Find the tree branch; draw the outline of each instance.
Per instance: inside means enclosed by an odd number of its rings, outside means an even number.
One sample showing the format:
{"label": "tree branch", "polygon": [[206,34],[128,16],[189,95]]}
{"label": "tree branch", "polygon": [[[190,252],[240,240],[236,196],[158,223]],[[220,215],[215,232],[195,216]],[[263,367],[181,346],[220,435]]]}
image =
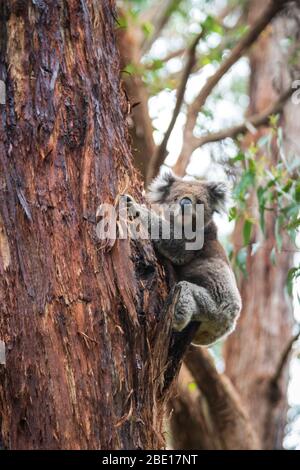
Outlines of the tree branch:
{"label": "tree branch", "polygon": [[185,363],[192,374],[200,390],[204,394],[208,404],[210,416],[215,430],[222,445],[222,449],[258,449],[258,441],[250,422],[249,418],[242,404],[239,396],[231,382],[224,374],[219,374],[208,351],[202,348],[191,346],[188,351],[185,357]]}
{"label": "tree branch", "polygon": [[195,139],[195,144],[193,150],[194,150],[208,143],[216,142],[228,138],[236,138],[239,134],[243,134],[249,131],[249,130],[253,132],[253,129],[268,124],[270,116],[278,113],[282,111],[284,105],[288,98],[292,95],[295,90],[291,88],[282,94],[276,102],[268,107],[262,112],[254,115],[250,117],[242,124],[213,133],[209,133]]}
{"label": "tree branch", "polygon": [[153,9],[153,13],[150,17],[150,21],[154,26],[154,31],[152,35],[144,40],[141,46],[142,54],[144,54],[150,49],[152,45],[158,37],[170,18],[173,11],[177,9],[182,0],[168,0],[164,2],[166,6],[162,7],[161,2],[157,2],[159,3]]}
{"label": "tree branch", "polygon": [[234,48],[228,57],[224,61],[216,72],[208,80],[192,104],[189,110],[189,114],[196,121],[199,111],[205,103],[208,96],[221,79],[227,72],[242,56],[247,49],[254,43],[261,33],[280,10],[281,10],[284,3],[283,1],[277,1],[273,0],[267,8],[264,14],[260,17],[257,20],[246,34]]}
{"label": "tree branch", "polygon": [[272,379],[271,380],[271,386],[277,388],[284,369],[289,357],[294,344],[299,338],[300,336],[300,331],[299,329],[298,333],[291,338],[283,351],[283,352],[278,363],[275,373]]}
{"label": "tree branch", "polygon": [[196,57],[196,49],[199,42],[203,36],[205,30],[202,30],[195,38],[190,47],[187,54],[187,60],[186,65],[183,71],[181,81],[179,87],[177,91],[177,97],[176,102],[171,121],[165,134],[162,142],[150,162],[148,170],[147,181],[149,183],[153,177],[157,174],[160,166],[163,162],[165,158],[166,154],[166,148],[168,141],[173,129],[180,111],[181,107],[183,101],[188,80],[195,63]]}
{"label": "tree branch", "polygon": [[179,167],[184,166],[186,167],[195,144],[195,138],[193,134],[199,112],[205,103],[212,91],[222,78],[250,47],[254,43],[261,33],[271,21],[279,11],[281,11],[287,1],[288,0],[272,0],[266,9],[263,15],[259,17],[253,25],[241,40],[237,44],[229,55],[223,62],[217,70],[208,80],[188,109],[186,123],[184,131],[183,145],[182,150],[174,169],[175,173]]}
{"label": "tree branch", "polygon": [[[186,52],[186,48],[179,48],[181,49],[174,50],[167,54],[163,57],[159,59],[162,63],[166,63],[170,60],[174,58],[178,57],[182,55]],[[152,70],[153,68],[153,61],[148,61],[150,62],[146,63],[145,68],[148,70]]]}
{"label": "tree branch", "polygon": [[195,381],[192,375],[183,362],[179,375],[176,393],[172,394],[169,404],[169,414],[170,438],[172,449],[189,450],[222,450],[222,445],[219,440],[219,437],[212,425],[206,399],[204,395],[199,388],[196,389],[190,385],[194,385]]}

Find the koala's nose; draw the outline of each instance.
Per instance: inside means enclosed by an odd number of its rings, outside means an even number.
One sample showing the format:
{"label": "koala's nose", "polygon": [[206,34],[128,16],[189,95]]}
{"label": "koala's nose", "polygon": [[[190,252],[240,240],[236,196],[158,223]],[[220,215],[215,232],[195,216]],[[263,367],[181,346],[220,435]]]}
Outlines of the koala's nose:
{"label": "koala's nose", "polygon": [[180,201],[180,205],[182,209],[183,211],[185,207],[186,208],[191,207],[192,203],[191,199],[186,197],[184,198]]}

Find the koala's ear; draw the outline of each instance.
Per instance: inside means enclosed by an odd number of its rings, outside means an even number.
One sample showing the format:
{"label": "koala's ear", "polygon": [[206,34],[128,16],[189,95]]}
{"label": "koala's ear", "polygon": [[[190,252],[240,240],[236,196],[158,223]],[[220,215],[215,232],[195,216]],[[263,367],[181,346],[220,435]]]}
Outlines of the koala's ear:
{"label": "koala's ear", "polygon": [[229,190],[227,185],[225,183],[221,182],[208,182],[207,185],[208,190],[211,203],[214,211],[218,212],[222,212],[226,210],[226,206],[228,199]]}
{"label": "koala's ear", "polygon": [[166,198],[169,194],[171,187],[175,181],[179,181],[179,179],[170,171],[156,177],[149,186],[147,195],[150,202],[157,203],[163,203]]}

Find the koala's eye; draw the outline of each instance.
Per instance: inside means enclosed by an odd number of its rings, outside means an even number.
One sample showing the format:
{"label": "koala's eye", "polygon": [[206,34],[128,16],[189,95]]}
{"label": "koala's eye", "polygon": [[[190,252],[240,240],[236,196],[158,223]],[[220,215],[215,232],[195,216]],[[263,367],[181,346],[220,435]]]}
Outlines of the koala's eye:
{"label": "koala's eye", "polygon": [[192,202],[190,198],[184,197],[182,200],[181,198],[180,205],[183,209],[184,207],[192,205]]}

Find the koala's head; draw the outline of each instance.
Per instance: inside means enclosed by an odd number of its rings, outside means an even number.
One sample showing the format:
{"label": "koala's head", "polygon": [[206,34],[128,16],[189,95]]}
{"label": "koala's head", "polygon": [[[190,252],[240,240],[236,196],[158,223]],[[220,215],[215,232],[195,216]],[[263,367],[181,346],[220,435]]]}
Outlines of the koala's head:
{"label": "koala's head", "polygon": [[178,205],[178,209],[185,212],[190,210],[191,214],[195,214],[195,209],[197,204],[204,206],[204,220],[205,226],[212,218],[214,212],[221,212],[225,210],[228,190],[226,185],[221,182],[197,181],[186,181],[176,177],[173,173],[169,172],[157,177],[151,184],[148,191],[148,198],[150,202],[158,204]]}

